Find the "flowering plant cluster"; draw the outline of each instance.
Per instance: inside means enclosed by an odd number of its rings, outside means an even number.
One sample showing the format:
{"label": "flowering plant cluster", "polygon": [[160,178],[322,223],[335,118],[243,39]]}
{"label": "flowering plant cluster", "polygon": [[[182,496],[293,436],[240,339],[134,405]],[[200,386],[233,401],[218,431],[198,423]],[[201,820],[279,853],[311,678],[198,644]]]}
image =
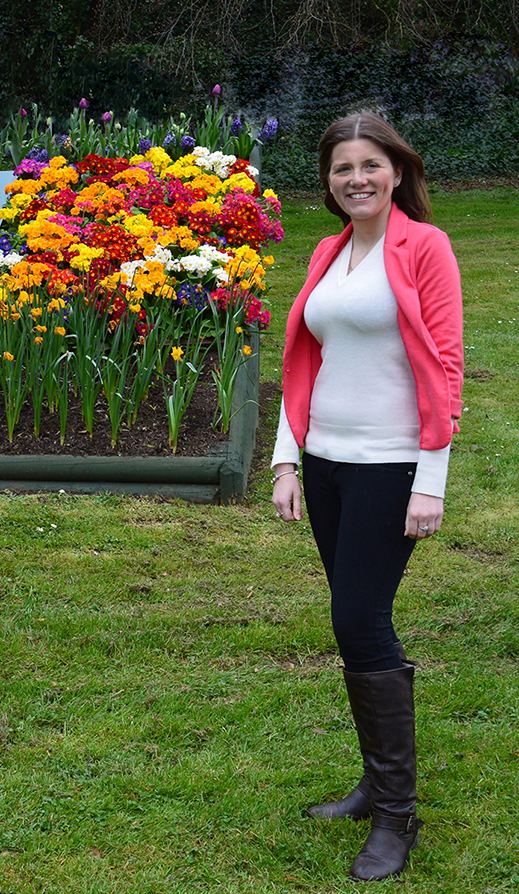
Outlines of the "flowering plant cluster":
{"label": "flowering plant cluster", "polygon": [[[44,160],[24,158],[15,170],[17,179],[5,188],[10,200],[0,213],[0,316],[4,400],[13,432],[17,414],[12,408],[13,375],[19,353],[27,354],[17,372],[19,383],[41,376],[43,398],[51,411],[58,408],[48,389],[67,365],[81,390],[89,376],[97,381],[108,402],[113,382],[103,381],[102,365],[107,356],[119,366],[126,364],[124,382],[118,381],[112,428],[115,442],[122,413],[135,420],[139,401],[145,398],[150,377],[139,385],[137,406],[129,406],[132,385],[146,358],[146,370],[167,375],[166,355],[173,359],[177,382],[182,379],[181,370],[193,368],[199,376],[203,364],[199,344],[213,345],[226,331],[231,317],[235,338],[225,338],[235,368],[250,355],[250,326],[267,329],[270,316],[259,297],[265,288],[266,268],[274,261],[265,251],[270,243],[283,239],[280,202],[272,189],[261,193],[256,180],[257,172],[247,160],[199,145],[174,160],[163,147],[142,147],[144,151],[129,158],[105,157],[91,153],[72,165],[63,155]],[[34,347],[52,368],[40,373]],[[91,358],[82,379],[78,369],[85,357]],[[196,365],[189,360],[188,342],[191,352],[198,343]]]}

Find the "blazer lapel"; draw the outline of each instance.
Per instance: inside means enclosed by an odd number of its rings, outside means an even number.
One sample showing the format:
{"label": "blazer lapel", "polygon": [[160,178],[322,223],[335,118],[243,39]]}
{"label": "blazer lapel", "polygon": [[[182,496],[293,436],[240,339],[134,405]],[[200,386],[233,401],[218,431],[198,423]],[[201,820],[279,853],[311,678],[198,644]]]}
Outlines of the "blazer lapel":
{"label": "blazer lapel", "polygon": [[292,336],[291,340],[295,338],[298,326],[303,314],[305,304],[311,292],[336,258],[349,239],[352,231],[352,225],[348,224],[344,231],[326,246],[320,256],[315,262],[301,290],[295,300],[290,311],[287,327],[287,337]]}

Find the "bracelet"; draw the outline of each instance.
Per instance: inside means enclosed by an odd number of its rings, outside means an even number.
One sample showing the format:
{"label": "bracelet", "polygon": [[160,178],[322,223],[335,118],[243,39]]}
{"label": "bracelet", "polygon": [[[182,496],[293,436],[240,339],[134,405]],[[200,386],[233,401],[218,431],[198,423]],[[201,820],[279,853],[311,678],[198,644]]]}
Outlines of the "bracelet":
{"label": "bracelet", "polygon": [[283,472],[278,475],[274,475],[272,478],[272,484],[274,484],[282,477],[286,475],[293,474],[297,477],[299,473],[300,472],[297,469],[291,470]]}

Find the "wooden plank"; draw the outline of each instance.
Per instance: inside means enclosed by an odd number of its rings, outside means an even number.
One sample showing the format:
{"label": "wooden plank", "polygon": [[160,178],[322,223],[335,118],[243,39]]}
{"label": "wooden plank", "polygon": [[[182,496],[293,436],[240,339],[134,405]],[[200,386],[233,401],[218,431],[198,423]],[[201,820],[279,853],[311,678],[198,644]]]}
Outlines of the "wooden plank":
{"label": "wooden plank", "polygon": [[157,483],[205,483],[216,484],[219,480],[219,473],[224,457],[207,455],[198,457],[153,457],[105,456],[38,455],[0,456],[0,479],[48,481],[99,481]]}
{"label": "wooden plank", "polygon": [[94,494],[98,493],[131,494],[137,496],[156,496],[171,499],[181,499],[196,503],[219,503],[220,485],[194,484],[171,484],[101,481],[94,482],[48,481],[38,481],[0,480],[0,492],[6,490],[12,493],[57,492],[61,490],[71,494]]}

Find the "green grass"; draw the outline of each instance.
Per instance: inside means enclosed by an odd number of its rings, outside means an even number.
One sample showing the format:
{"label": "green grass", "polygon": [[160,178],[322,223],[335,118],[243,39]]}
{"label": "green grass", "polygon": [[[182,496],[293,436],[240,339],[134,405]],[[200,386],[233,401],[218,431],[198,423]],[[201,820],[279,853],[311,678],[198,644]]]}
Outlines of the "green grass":
{"label": "green grass", "polygon": [[[262,408],[261,448],[246,505],[207,507],[119,497],[1,496],[1,682],[0,892],[22,894],[194,894],[198,892],[344,894],[374,889],[348,880],[348,868],[366,833],[366,823],[315,823],[301,815],[306,804],[345,792],[361,770],[354,731],[346,703],[329,617],[329,595],[307,521],[288,527],[277,522],[271,505],[268,466],[279,402],[275,399]],[[467,408],[452,456],[445,521],[440,535],[416,548],[396,604],[396,625],[409,653],[420,662],[416,682],[420,815],[425,821],[421,842],[400,882],[381,882],[377,890],[399,889],[409,894],[500,894],[514,890],[514,833],[517,829],[516,767],[517,659],[517,331],[519,296],[513,225],[517,196],[504,190],[433,195],[437,223],[449,232],[462,268],[466,304]],[[262,376],[279,381],[284,321],[318,237],[334,230],[334,222],[313,198],[286,202],[286,242],[277,250],[272,279],[273,328],[263,341]]]}

